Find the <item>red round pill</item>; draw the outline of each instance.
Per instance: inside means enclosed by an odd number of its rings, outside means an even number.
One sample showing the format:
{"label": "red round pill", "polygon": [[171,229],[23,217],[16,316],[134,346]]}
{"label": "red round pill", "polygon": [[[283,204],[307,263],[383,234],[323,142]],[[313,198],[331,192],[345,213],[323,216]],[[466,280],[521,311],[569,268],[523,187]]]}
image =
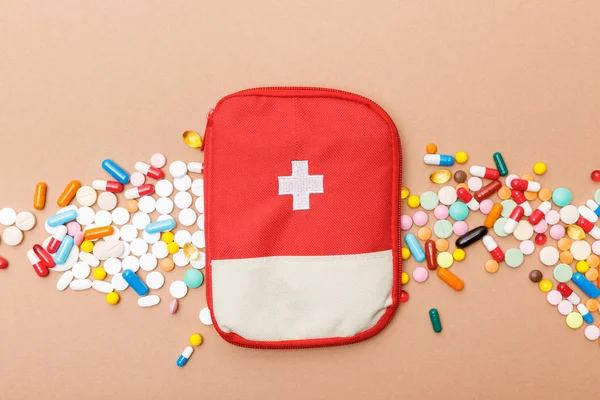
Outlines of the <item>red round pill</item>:
{"label": "red round pill", "polygon": [[409,299],[409,295],[406,291],[402,290],[401,290],[399,298],[399,301],[402,303],[407,302]]}
{"label": "red round pill", "polygon": [[596,182],[600,182],[600,170],[594,170],[591,174],[591,179]]}
{"label": "red round pill", "polygon": [[547,239],[547,237],[543,234],[539,233],[541,234],[537,234],[535,238],[535,243],[539,245],[543,245],[546,243]]}
{"label": "red round pill", "polygon": [[5,258],[1,257],[0,258],[0,269],[6,269],[8,266],[8,262]]}

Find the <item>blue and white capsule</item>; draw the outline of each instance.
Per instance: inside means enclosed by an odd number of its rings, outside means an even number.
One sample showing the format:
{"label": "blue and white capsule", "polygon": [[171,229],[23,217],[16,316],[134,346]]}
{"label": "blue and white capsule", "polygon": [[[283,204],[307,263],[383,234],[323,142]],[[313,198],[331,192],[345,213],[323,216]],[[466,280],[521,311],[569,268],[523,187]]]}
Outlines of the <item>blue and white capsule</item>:
{"label": "blue and white capsule", "polygon": [[439,154],[426,154],[424,157],[424,163],[428,165],[441,166],[453,166],[455,161],[453,156],[449,155]]}
{"label": "blue and white capsule", "polygon": [[122,274],[123,279],[127,282],[132,289],[140,296],[145,296],[148,294],[149,290],[145,283],[138,277],[136,273],[129,269],[126,269]]}
{"label": "blue and white capsule", "polygon": [[425,260],[426,256],[424,251],[417,239],[412,233],[405,234],[404,240],[410,251],[412,255],[417,262],[422,262]]}
{"label": "blue and white capsule", "polygon": [[170,231],[176,227],[176,221],[172,218],[162,220],[151,223],[146,226],[145,231],[149,234],[151,234]]}
{"label": "blue and white capsule", "polygon": [[69,210],[67,211],[61,212],[55,215],[48,218],[47,222],[48,226],[54,228],[68,223],[77,219],[78,213],[76,210]]}
{"label": "blue and white capsule", "polygon": [[577,305],[577,309],[582,316],[584,321],[588,324],[592,324],[594,321],[594,319],[592,315],[587,308],[583,303],[581,303]]}
{"label": "blue and white capsule", "polygon": [[182,367],[186,365],[194,350],[191,346],[187,346],[181,354],[177,360],[177,365],[178,367]]}
{"label": "blue and white capsule", "polygon": [[122,168],[113,161],[109,159],[105,159],[102,163],[102,168],[112,176],[116,180],[120,183],[125,184],[129,183],[130,179],[130,175]]}
{"label": "blue and white capsule", "polygon": [[[589,199],[591,200],[587,200],[586,204],[589,209],[596,215],[596,217],[600,217],[600,205],[593,200]],[[586,219],[588,219],[592,222],[596,223],[595,222],[588,218]],[[598,218],[596,218],[597,221]]]}
{"label": "blue and white capsule", "polygon": [[63,239],[58,249],[54,255],[55,264],[60,265],[65,263],[74,245],[74,238],[67,235]]}
{"label": "blue and white capsule", "polygon": [[572,281],[588,296],[591,298],[596,298],[600,296],[600,290],[590,281],[582,274],[579,272],[575,272],[572,277]]}

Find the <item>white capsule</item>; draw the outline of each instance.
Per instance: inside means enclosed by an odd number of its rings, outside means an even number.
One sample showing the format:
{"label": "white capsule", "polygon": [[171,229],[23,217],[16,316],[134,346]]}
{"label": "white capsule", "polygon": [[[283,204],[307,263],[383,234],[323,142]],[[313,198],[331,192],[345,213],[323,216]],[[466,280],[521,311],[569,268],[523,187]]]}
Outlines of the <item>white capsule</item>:
{"label": "white capsule", "polygon": [[498,248],[498,246],[496,242],[492,236],[488,235],[487,235],[481,240],[488,251],[489,253],[497,248]]}
{"label": "white capsule", "polygon": [[527,201],[526,201],[519,205],[523,208],[524,212],[524,216],[528,217],[532,214],[533,210],[529,202]]}
{"label": "white capsule", "polygon": [[138,305],[141,307],[151,307],[156,305],[160,303],[160,297],[157,295],[149,295],[141,297],[138,300]]}
{"label": "white capsule", "polygon": [[70,289],[77,291],[90,289],[92,286],[92,281],[88,279],[81,279],[79,280],[74,280],[69,284]]}
{"label": "white capsule", "polygon": [[191,162],[187,164],[187,168],[189,172],[202,174],[204,172],[203,169],[203,163],[201,162]]}
{"label": "white capsule", "polygon": [[508,218],[505,223],[504,228],[503,226],[504,231],[508,234],[512,234],[514,231],[518,223],[516,220],[509,218]]}

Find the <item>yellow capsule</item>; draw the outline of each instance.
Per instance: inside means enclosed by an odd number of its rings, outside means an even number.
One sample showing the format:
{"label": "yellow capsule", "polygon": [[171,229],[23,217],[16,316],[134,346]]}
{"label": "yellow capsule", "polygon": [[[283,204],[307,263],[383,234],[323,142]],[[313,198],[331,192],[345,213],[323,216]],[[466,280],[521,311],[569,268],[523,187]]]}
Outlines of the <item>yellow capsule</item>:
{"label": "yellow capsule", "polygon": [[430,181],[437,184],[443,184],[448,182],[451,178],[452,177],[452,173],[448,170],[444,169],[440,169],[433,172],[430,176]]}
{"label": "yellow capsule", "polygon": [[202,145],[202,139],[199,134],[193,131],[185,131],[183,134],[183,139],[184,141],[189,147],[194,148],[200,148]]}
{"label": "yellow capsule", "polygon": [[400,195],[402,200],[407,198],[408,197],[410,193],[409,189],[403,186],[401,189]]}
{"label": "yellow capsule", "polygon": [[197,248],[191,243],[187,243],[183,246],[183,250],[185,257],[191,261],[194,261],[199,259],[199,252]]}
{"label": "yellow capsule", "polygon": [[574,224],[571,224],[566,226],[566,232],[569,237],[570,238],[574,240],[584,240],[586,236],[586,234],[584,230],[579,226]]}
{"label": "yellow capsule", "polygon": [[178,244],[175,242],[170,242],[172,243],[168,243],[167,248],[169,254],[174,254],[178,252],[180,248]]}

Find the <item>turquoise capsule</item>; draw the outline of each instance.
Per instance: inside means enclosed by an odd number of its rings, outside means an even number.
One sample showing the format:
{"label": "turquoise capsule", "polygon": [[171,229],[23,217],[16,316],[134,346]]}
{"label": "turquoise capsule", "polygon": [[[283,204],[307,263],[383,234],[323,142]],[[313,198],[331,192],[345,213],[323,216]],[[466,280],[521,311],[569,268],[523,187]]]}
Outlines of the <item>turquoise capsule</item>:
{"label": "turquoise capsule", "polygon": [[130,285],[139,296],[145,296],[148,294],[149,290],[145,283],[136,275],[136,273],[129,269],[126,269],[122,274],[123,279]]}
{"label": "turquoise capsule", "polygon": [[54,255],[54,260],[57,265],[64,264],[68,257],[74,244],[74,238],[67,235],[63,239],[61,244],[58,249]]}
{"label": "turquoise capsule", "polygon": [[70,210],[61,212],[53,216],[48,218],[47,223],[49,227],[57,227],[65,224],[76,219],[77,219],[78,213],[76,210]]}
{"label": "turquoise capsule", "polygon": [[433,329],[436,333],[440,333],[442,331],[442,327],[440,317],[438,312],[437,309],[434,308],[430,309],[429,314]]}
{"label": "turquoise capsule", "polygon": [[130,175],[122,168],[113,161],[109,159],[105,159],[102,163],[102,168],[112,176],[116,180],[121,184],[125,184],[129,183]]}
{"label": "turquoise capsule", "polygon": [[409,233],[405,235],[404,240],[408,247],[412,255],[417,262],[422,262],[426,259],[425,253],[414,234]]}
{"label": "turquoise capsule", "polygon": [[508,175],[508,169],[501,153],[497,152],[493,154],[493,159],[496,165],[496,167],[500,174],[500,176],[504,176],[503,177]]}
{"label": "turquoise capsule", "polygon": [[175,228],[177,222],[172,218],[162,220],[151,223],[146,226],[145,230],[148,234],[152,234],[156,233],[169,231]]}

